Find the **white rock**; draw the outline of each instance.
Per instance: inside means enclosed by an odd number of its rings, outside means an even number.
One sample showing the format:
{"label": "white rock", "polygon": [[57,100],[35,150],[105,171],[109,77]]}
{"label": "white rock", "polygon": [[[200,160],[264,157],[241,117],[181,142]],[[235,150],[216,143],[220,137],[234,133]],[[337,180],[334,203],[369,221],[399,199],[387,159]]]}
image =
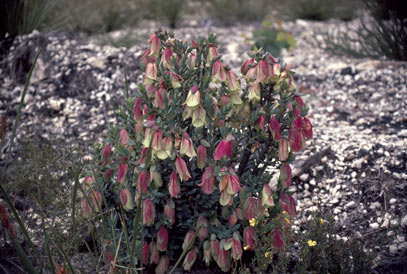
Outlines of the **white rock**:
{"label": "white rock", "polygon": [[303,174],[299,177],[301,181],[305,181],[304,182],[308,180],[309,176],[309,174],[305,173]]}
{"label": "white rock", "polygon": [[349,202],[345,205],[346,210],[347,209],[353,209],[357,207],[357,206],[355,202],[356,201],[351,201]]}
{"label": "white rock", "polygon": [[391,199],[390,199],[389,203],[392,205],[396,203],[397,201],[397,199],[393,198]]}
{"label": "white rock", "polygon": [[375,222],[375,223],[370,224],[370,227],[373,229],[378,229],[379,228],[379,224]]}
{"label": "white rock", "polygon": [[400,224],[402,228],[407,228],[407,215],[405,216],[401,219],[401,223]]}
{"label": "white rock", "polygon": [[397,253],[398,249],[397,245],[393,244],[394,245],[390,245],[389,248],[390,253],[394,254]]}

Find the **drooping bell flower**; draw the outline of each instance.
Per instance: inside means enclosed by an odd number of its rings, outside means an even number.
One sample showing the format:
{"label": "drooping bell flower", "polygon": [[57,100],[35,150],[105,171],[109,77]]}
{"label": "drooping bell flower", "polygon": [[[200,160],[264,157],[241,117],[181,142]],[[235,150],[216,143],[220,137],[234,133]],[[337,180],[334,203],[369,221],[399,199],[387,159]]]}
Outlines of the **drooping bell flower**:
{"label": "drooping bell flower", "polygon": [[228,221],[231,226],[237,225],[236,224],[238,220],[235,212],[236,211],[233,211],[233,212],[230,216]]}
{"label": "drooping bell flower", "polygon": [[279,249],[280,249],[284,247],[284,243],[281,238],[281,232],[277,229],[275,229],[272,234],[273,234],[273,246]]}
{"label": "drooping bell flower", "polygon": [[165,90],[161,88],[160,88],[156,90],[153,103],[154,107],[162,109],[166,108],[165,107],[164,97],[167,97],[167,94]]}
{"label": "drooping bell flower", "polygon": [[286,188],[292,184],[292,171],[290,165],[287,163],[285,163],[281,165],[280,170],[280,179],[283,188]]}
{"label": "drooping bell flower", "polygon": [[144,194],[147,192],[149,185],[150,178],[149,173],[145,171],[141,171],[139,174],[138,179],[137,189],[139,193]]}
{"label": "drooping bell flower", "polygon": [[128,170],[128,165],[125,163],[121,164],[120,164],[118,171],[117,178],[117,180],[119,184],[123,184],[126,180],[126,178]]}
{"label": "drooping bell flower", "polygon": [[98,213],[101,209],[102,203],[102,199],[101,195],[99,191],[94,191],[91,195],[91,199],[93,207],[93,209],[97,211]]}
{"label": "drooping bell flower", "polygon": [[142,257],[143,265],[147,265],[149,261],[149,246],[147,242],[145,241],[143,241],[142,252]]}
{"label": "drooping bell flower", "polygon": [[222,140],[218,145],[215,151],[214,158],[216,160],[220,160],[225,156],[229,158],[231,156],[232,152],[232,140],[233,136],[229,134],[226,139]]}
{"label": "drooping bell flower", "polygon": [[156,168],[153,164],[150,169],[150,182],[153,182],[153,186],[156,188],[160,188],[162,185],[163,184],[161,175],[160,173],[156,171]]}
{"label": "drooping bell flower", "polygon": [[213,80],[215,83],[222,82],[226,81],[226,74],[224,66],[221,62],[221,61],[218,60],[213,64],[212,71]]}
{"label": "drooping bell flower", "polygon": [[193,40],[191,40],[192,49],[193,47],[195,49],[199,47],[199,43],[198,45],[197,41]]}
{"label": "drooping bell flower", "polygon": [[191,249],[187,254],[184,260],[183,265],[183,269],[186,271],[190,271],[191,268],[195,261],[197,256],[196,255],[195,249]]}
{"label": "drooping bell flower", "polygon": [[200,240],[203,240],[207,238],[208,236],[208,228],[203,226],[199,228],[198,231],[197,235]]}
{"label": "drooping bell flower", "polygon": [[155,63],[149,63],[146,65],[145,82],[147,84],[153,84],[156,79],[157,81],[157,67]]}
{"label": "drooping bell flower", "polygon": [[189,172],[185,162],[182,158],[178,157],[177,157],[175,165],[176,165],[176,169],[180,177],[180,180],[183,181],[187,181],[192,178]]}
{"label": "drooping bell flower", "polygon": [[108,143],[108,145],[107,143],[103,149],[102,154],[102,166],[103,166],[107,165],[110,161],[111,152],[112,152],[110,143]]}
{"label": "drooping bell flower", "polygon": [[142,100],[141,98],[137,98],[134,103],[133,108],[133,117],[135,121],[140,122],[143,120],[143,113],[141,108],[142,104]]}
{"label": "drooping bell flower", "polygon": [[[223,272],[227,272],[230,270],[231,260],[231,254],[230,250],[226,250],[221,248],[219,253],[217,263]],[[223,240],[224,242],[224,239]]]}
{"label": "drooping bell flower", "polygon": [[232,241],[231,256],[236,261],[241,259],[243,251],[242,248],[241,242],[239,238],[239,236],[236,232],[233,233],[233,237],[229,239]]}
{"label": "drooping bell flower", "polygon": [[121,190],[120,195],[120,200],[124,209],[128,211],[133,209],[134,207],[133,201],[133,197],[131,195],[130,191],[126,188],[125,188]]}
{"label": "drooping bell flower", "polygon": [[240,82],[239,82],[235,73],[231,71],[228,71],[227,74],[227,83],[229,91],[233,92],[237,92],[240,91]]}
{"label": "drooping bell flower", "polygon": [[109,169],[105,171],[103,176],[106,181],[109,181],[111,178],[113,171],[112,169]]}
{"label": "drooping bell flower", "polygon": [[211,261],[211,252],[210,245],[209,241],[204,241],[203,246],[203,259],[206,265],[209,266],[209,265]]}
{"label": "drooping bell flower", "polygon": [[171,58],[173,54],[173,53],[172,49],[168,48],[166,48],[163,52],[160,63],[160,65],[162,65],[168,69],[170,69],[170,71],[173,67],[171,62]]}
{"label": "drooping bell flower", "polygon": [[229,172],[228,176],[229,176],[228,184],[226,189],[229,194],[233,195],[239,192],[241,188],[239,179],[233,168],[229,168],[228,170]]}
{"label": "drooping bell flower", "polygon": [[252,65],[253,67],[255,63],[254,59],[248,59],[250,60],[246,60],[241,67],[241,68],[240,72],[241,70],[242,75],[246,75],[248,72],[251,67],[252,69]]}
{"label": "drooping bell flower", "polygon": [[290,143],[290,147],[293,152],[297,152],[301,150],[301,137],[299,132],[294,128],[290,128],[288,135],[289,143]]}
{"label": "drooping bell flower", "polygon": [[216,235],[214,240],[211,236],[210,246],[211,254],[215,261],[218,262],[220,251],[219,240],[216,239]]}
{"label": "drooping bell flower", "polygon": [[271,189],[269,185],[267,183],[265,184],[264,184],[262,192],[262,202],[261,207],[265,208],[272,207],[275,205],[274,202]]}
{"label": "drooping bell flower", "polygon": [[129,139],[128,134],[126,130],[126,129],[123,128],[120,132],[120,143],[123,145],[127,145]]}
{"label": "drooping bell flower", "polygon": [[161,45],[161,41],[160,40],[156,35],[154,32],[153,34],[151,34],[149,42],[150,46],[151,55],[156,55],[156,57],[159,53]]}
{"label": "drooping bell flower", "polygon": [[303,108],[305,105],[301,97],[299,96],[295,96],[295,100],[298,107],[299,106],[301,108]]}
{"label": "drooping bell flower", "polygon": [[255,80],[256,80],[257,74],[257,67],[255,64],[255,66],[250,68],[247,73],[246,76],[246,82],[249,83]]}
{"label": "drooping bell flower", "polygon": [[167,203],[164,208],[164,215],[172,221],[170,223],[171,225],[175,223],[175,205],[172,199],[168,199],[167,202]]}
{"label": "drooping bell flower", "polygon": [[225,94],[223,96],[222,94],[221,101],[221,106],[224,107],[230,102],[230,97]]}
{"label": "drooping bell flower", "polygon": [[206,112],[204,108],[202,107],[196,107],[198,108],[194,108],[192,114],[192,125],[195,127],[201,127],[207,124],[206,119]]}
{"label": "drooping bell flower", "polygon": [[280,125],[278,121],[278,120],[274,117],[270,119],[269,124],[269,128],[274,140],[277,141],[280,139]]}
{"label": "drooping bell flower", "polygon": [[265,127],[265,115],[263,114],[256,120],[255,125],[255,126],[259,128],[264,131]]}
{"label": "drooping bell flower", "polygon": [[155,270],[155,274],[163,274],[167,271],[169,264],[169,257],[166,255],[162,255],[160,259],[158,264]]}
{"label": "drooping bell flower", "polygon": [[296,119],[302,117],[300,108],[298,107],[296,107],[293,111],[293,115],[292,113],[293,119]]}
{"label": "drooping bell flower", "polygon": [[186,249],[191,247],[195,241],[195,231],[189,231],[186,235],[183,242],[182,247],[183,250],[187,250]]}
{"label": "drooping bell flower", "polygon": [[297,130],[301,130],[302,128],[303,122],[302,124],[303,120],[301,116],[293,120],[292,125],[293,128]]}
{"label": "drooping bell flower", "polygon": [[[152,98],[155,94],[158,89],[159,88],[154,85],[149,83],[146,83],[145,86],[146,91],[148,98]],[[144,106],[146,106],[145,104]]]}
{"label": "drooping bell flower", "polygon": [[236,92],[231,92],[230,97],[230,102],[234,105],[241,105],[243,102],[240,97],[238,93]]}
{"label": "drooping bell flower", "polygon": [[248,99],[252,101],[260,101],[261,99],[261,95],[260,86],[259,82],[255,81],[250,85],[249,89],[248,98]]}
{"label": "drooping bell flower", "polygon": [[151,241],[149,245],[150,260],[150,264],[158,264],[160,260],[160,257],[159,252],[157,248],[156,243],[153,241]]}
{"label": "drooping bell flower", "polygon": [[207,150],[205,146],[201,145],[197,147],[197,164],[198,168],[202,169],[206,166],[207,156]]}
{"label": "drooping bell flower", "polygon": [[143,143],[144,147],[150,147],[151,143],[154,133],[154,131],[150,128],[145,128],[145,131]]}
{"label": "drooping bell flower", "polygon": [[196,224],[196,228],[198,228],[203,227],[201,226],[207,227],[209,226],[209,222],[208,221],[205,217],[201,215],[201,216],[198,217]]}
{"label": "drooping bell flower", "polygon": [[280,204],[281,206],[289,215],[294,216],[297,214],[296,207],[296,202],[294,198],[286,193],[282,193],[280,197]]}
{"label": "drooping bell flower", "polygon": [[176,171],[172,171],[170,178],[169,189],[170,196],[174,198],[177,198],[178,194],[180,191],[180,185],[179,185],[177,176],[175,172]]}
{"label": "drooping bell flower", "polygon": [[161,226],[157,233],[157,248],[158,250],[163,252],[167,250],[168,238],[168,233],[167,229],[163,226]]}
{"label": "drooping bell flower", "polygon": [[151,51],[150,49],[146,49],[143,53],[141,57],[142,62],[145,66],[149,63],[155,63],[155,58],[152,54],[151,56]]}
{"label": "drooping bell flower", "polygon": [[244,244],[245,250],[254,250],[255,246],[255,231],[253,227],[249,226],[247,226],[244,230]]}
{"label": "drooping bell flower", "polygon": [[146,198],[143,202],[143,225],[149,226],[153,224],[154,224],[156,214],[155,211],[155,207],[154,203],[150,198]]}
{"label": "drooping bell flower", "polygon": [[312,125],[311,123],[307,117],[304,117],[303,122],[304,123],[303,127],[303,131],[304,135],[307,139],[311,139],[312,137]]}
{"label": "drooping bell flower", "polygon": [[256,217],[256,201],[253,196],[249,196],[245,202],[244,205],[244,210],[246,219],[251,220],[251,219]]}
{"label": "drooping bell flower", "polygon": [[156,151],[156,154],[159,159],[164,160],[169,157],[171,156],[172,146],[172,139],[170,136],[166,136],[161,142],[161,149]]}
{"label": "drooping bell flower", "polygon": [[184,80],[183,79],[181,76],[171,71],[166,71],[165,73],[168,75],[170,75],[171,87],[174,89],[180,88]]}
{"label": "drooping bell flower", "polygon": [[207,62],[207,66],[209,66],[211,64],[212,60],[219,56],[218,52],[216,47],[212,46],[210,47],[209,47],[208,51]]}
{"label": "drooping bell flower", "polygon": [[286,138],[280,138],[278,152],[278,156],[280,161],[284,161],[288,159],[288,154],[289,156],[288,149],[288,142]]}
{"label": "drooping bell flower", "polygon": [[191,70],[195,68],[196,64],[196,60],[197,58],[196,54],[192,53],[191,53],[189,57],[188,62],[189,69],[191,69]]}
{"label": "drooping bell flower", "polygon": [[159,151],[161,150],[162,140],[162,132],[161,130],[157,130],[154,134],[152,140],[151,146],[154,151]]}
{"label": "drooping bell flower", "polygon": [[265,81],[270,75],[269,66],[266,60],[260,60],[257,66],[257,75],[256,80],[261,83]]}
{"label": "drooping bell flower", "polygon": [[202,176],[202,182],[197,186],[200,186],[205,194],[212,194],[215,188],[215,183],[214,168],[211,166],[207,166]]}
{"label": "drooping bell flower", "polygon": [[186,155],[190,158],[192,158],[196,156],[196,153],[191,139],[188,133],[186,131],[183,133],[183,137],[181,141],[180,150],[180,154],[182,155]]}
{"label": "drooping bell flower", "polygon": [[[82,214],[85,218],[87,218],[92,215],[92,210],[86,198],[84,196],[81,200],[81,204]],[[5,225],[4,227],[6,227]]]}
{"label": "drooping bell flower", "polygon": [[222,206],[226,206],[230,204],[233,200],[232,197],[231,193],[230,195],[227,191],[221,191],[221,193],[219,201]]}

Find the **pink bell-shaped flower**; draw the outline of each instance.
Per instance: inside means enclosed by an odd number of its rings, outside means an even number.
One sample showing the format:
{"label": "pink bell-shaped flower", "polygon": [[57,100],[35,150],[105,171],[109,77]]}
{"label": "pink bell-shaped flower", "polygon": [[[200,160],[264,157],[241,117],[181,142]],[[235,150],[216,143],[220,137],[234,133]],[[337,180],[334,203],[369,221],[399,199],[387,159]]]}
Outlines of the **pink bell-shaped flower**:
{"label": "pink bell-shaped flower", "polygon": [[157,248],[158,250],[163,252],[167,250],[168,238],[168,233],[167,229],[163,226],[161,226],[157,233]]}

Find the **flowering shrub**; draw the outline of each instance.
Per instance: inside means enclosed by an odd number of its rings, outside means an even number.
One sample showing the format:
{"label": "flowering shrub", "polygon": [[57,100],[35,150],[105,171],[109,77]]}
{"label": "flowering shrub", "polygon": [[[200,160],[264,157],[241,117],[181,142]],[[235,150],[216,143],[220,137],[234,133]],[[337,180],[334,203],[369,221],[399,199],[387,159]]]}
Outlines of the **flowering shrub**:
{"label": "flowering shrub", "polygon": [[[175,39],[171,33],[157,31],[151,35],[149,42],[150,47],[143,53],[142,60],[145,70],[144,83],[119,111],[120,125],[112,128],[103,145],[95,146],[97,163],[89,173],[94,178],[86,178],[88,187],[99,181],[99,188],[89,188],[91,194],[83,200],[84,211],[89,217],[89,205],[105,212],[117,212],[120,218],[115,218],[116,239],[105,239],[102,246],[110,254],[130,254],[130,263],[133,254],[131,245],[111,246],[121,235],[120,230],[137,244],[138,262],[147,265],[156,265],[156,273],[163,273],[168,268],[169,260],[184,257],[183,268],[189,271],[196,260],[203,260],[208,266],[213,260],[224,273],[229,270],[232,263],[240,260],[245,252],[251,252],[255,249],[257,238],[254,227],[258,218],[275,218],[285,211],[290,215],[296,215],[296,202],[287,190],[292,178],[290,163],[293,159],[293,153],[301,151],[305,145],[305,140],[312,137],[312,126],[306,115],[307,109],[296,89],[289,66],[281,66],[272,55],[262,52],[253,53],[241,68],[242,77],[238,75],[222,62],[213,36],[189,43]],[[273,231],[274,239],[272,252],[276,252],[284,246],[283,235],[287,224],[284,220],[280,226],[275,226]],[[273,176],[270,168],[281,169],[277,184],[268,184]],[[142,221],[142,228],[138,234],[138,220]]]}

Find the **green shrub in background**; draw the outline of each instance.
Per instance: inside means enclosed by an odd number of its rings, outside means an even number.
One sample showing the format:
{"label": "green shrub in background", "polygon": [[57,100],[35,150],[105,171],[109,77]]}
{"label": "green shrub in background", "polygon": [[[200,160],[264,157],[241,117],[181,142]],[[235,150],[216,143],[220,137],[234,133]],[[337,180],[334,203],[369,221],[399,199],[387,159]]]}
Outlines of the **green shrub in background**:
{"label": "green shrub in background", "polygon": [[254,45],[257,49],[261,48],[268,52],[270,52],[273,56],[279,58],[281,50],[283,48],[289,49],[295,46],[296,43],[294,37],[289,33],[283,31],[281,25],[281,21],[273,22],[271,19],[262,21],[262,28],[258,30],[253,31],[253,36],[252,40],[254,41]]}
{"label": "green shrub in background", "polygon": [[368,57],[380,59],[384,57],[389,59],[396,60],[407,61],[407,25],[406,2],[402,0],[383,1],[379,0],[362,0],[363,4],[369,14],[369,18],[361,17],[360,27],[354,28],[349,28],[344,32],[336,31],[325,34],[325,43],[326,49],[335,54],[346,54],[358,57]]}
{"label": "green shrub in background", "polygon": [[[176,40],[171,33],[157,32],[150,37],[150,48],[142,55],[145,68],[145,82],[132,97],[127,98],[125,106],[120,109],[120,124],[112,128],[103,145],[96,146],[95,165],[89,167],[84,187],[86,194],[82,201],[83,213],[88,216],[99,216],[102,223],[110,223],[114,234],[102,235],[96,238],[102,251],[113,255],[117,249],[121,267],[132,267],[136,261],[140,268],[142,263],[154,267],[158,273],[163,273],[168,266],[168,261],[178,259],[177,264],[183,260],[183,268],[189,271],[198,256],[208,265],[213,260],[224,273],[238,263],[244,254],[253,254],[257,236],[252,224],[263,215],[268,221],[284,210],[295,216],[295,201],[286,189],[291,183],[291,169],[289,165],[294,153],[304,148],[306,138],[312,138],[312,125],[306,117],[307,110],[301,98],[297,95],[292,72],[281,66],[270,54],[259,51],[243,64],[240,78],[221,61],[214,37],[188,43]],[[273,174],[268,171],[270,167],[281,168],[278,184],[270,188],[269,182]],[[278,224],[273,231],[283,238],[284,233],[283,224]],[[278,238],[274,244],[277,250],[285,244]],[[100,210],[90,211],[91,204],[98,210],[98,203],[93,201],[100,201]],[[244,78],[248,88],[240,88]],[[114,256],[105,263],[116,262]]]}
{"label": "green shrub in background", "polygon": [[288,0],[285,4],[285,12],[292,18],[297,18],[309,20],[323,21],[332,18],[338,18],[342,20],[347,21],[353,19],[358,6],[358,1],[350,0]]}
{"label": "green shrub in background", "polygon": [[259,21],[263,20],[266,15],[270,12],[270,1],[266,0],[253,0],[249,1],[239,0],[210,0],[207,4],[207,8],[209,16],[221,23],[228,25],[238,22],[247,21]]}
{"label": "green shrub in background", "polygon": [[176,28],[178,23],[181,18],[181,16],[187,7],[187,4],[190,2],[187,0],[152,0],[150,1],[146,1],[147,5],[146,5],[149,12],[147,15],[147,18],[157,20],[157,19],[166,21],[169,24],[170,28]]}

